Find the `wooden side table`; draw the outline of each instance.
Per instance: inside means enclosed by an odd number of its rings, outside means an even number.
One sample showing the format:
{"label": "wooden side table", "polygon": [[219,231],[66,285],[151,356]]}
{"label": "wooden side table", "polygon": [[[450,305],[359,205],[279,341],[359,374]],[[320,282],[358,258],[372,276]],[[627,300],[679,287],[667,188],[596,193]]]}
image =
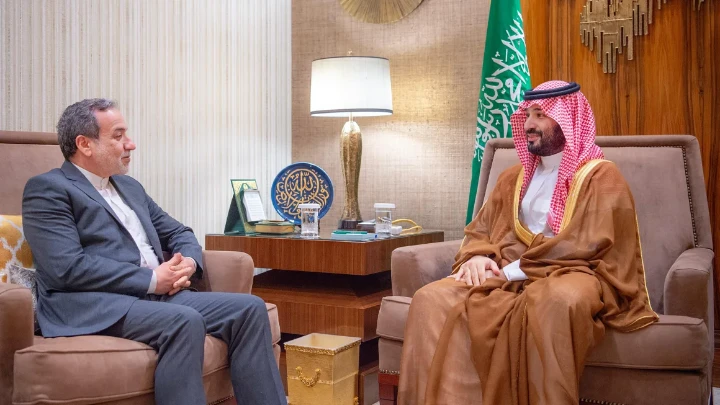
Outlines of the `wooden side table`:
{"label": "wooden side table", "polygon": [[[303,239],[296,235],[255,235],[243,236],[207,235],[205,249],[210,250],[243,251],[251,256],[256,267],[274,269],[254,277],[252,292],[266,301],[277,305],[280,326],[284,341],[314,332],[357,337],[361,338],[358,390],[360,404],[378,401],[378,343],[376,328],[380,305],[383,297],[392,295],[390,273],[391,252],[399,247],[444,241],[443,231],[424,231],[417,234],[406,235],[364,242],[330,240],[330,232],[321,233],[320,238],[311,240]],[[283,383],[287,382],[283,353],[280,360]]]}
{"label": "wooden side table", "polygon": [[274,269],[254,277],[252,292],[267,301],[277,305],[281,332],[297,335],[305,335],[313,332],[360,337],[364,343],[377,337],[376,330],[377,318],[382,298],[391,295],[390,262],[392,251],[399,247],[444,241],[443,231],[424,231],[420,233],[364,242],[331,240],[329,231],[317,239],[303,239],[296,235],[251,235],[245,236],[207,235],[205,249],[210,250],[243,251],[251,256],[256,267]]}

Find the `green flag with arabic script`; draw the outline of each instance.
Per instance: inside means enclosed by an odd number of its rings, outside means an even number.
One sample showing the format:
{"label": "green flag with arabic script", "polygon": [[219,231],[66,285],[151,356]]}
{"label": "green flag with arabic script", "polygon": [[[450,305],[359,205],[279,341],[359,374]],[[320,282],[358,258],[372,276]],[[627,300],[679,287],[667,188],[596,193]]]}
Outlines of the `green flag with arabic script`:
{"label": "green flag with arabic script", "polygon": [[472,220],[482,159],[486,144],[490,139],[512,137],[510,117],[517,108],[525,91],[531,89],[530,76],[527,60],[526,47],[520,0],[493,0],[491,4],[487,30],[477,114],[477,126],[475,138],[471,185],[470,189],[466,223]]}

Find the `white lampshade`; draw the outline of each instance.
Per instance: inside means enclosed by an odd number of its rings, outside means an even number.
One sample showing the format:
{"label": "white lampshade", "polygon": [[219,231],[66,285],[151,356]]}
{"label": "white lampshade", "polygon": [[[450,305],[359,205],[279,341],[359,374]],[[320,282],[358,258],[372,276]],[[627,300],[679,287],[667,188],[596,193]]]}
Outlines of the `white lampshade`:
{"label": "white lampshade", "polygon": [[346,56],[321,59],[312,62],[310,114],[314,116],[334,117],[363,116],[379,116],[392,114],[392,98],[389,61],[385,58],[373,57]]}

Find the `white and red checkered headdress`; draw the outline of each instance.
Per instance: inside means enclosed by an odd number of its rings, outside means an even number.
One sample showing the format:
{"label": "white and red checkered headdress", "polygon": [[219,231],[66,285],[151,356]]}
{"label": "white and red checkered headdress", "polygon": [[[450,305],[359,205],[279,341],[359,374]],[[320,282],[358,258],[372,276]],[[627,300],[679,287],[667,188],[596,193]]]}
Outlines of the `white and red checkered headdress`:
{"label": "white and red checkered headdress", "polygon": [[510,118],[516,151],[524,168],[524,175],[521,193],[521,201],[540,161],[539,156],[533,154],[528,151],[528,143],[524,125],[526,119],[525,110],[533,105],[539,105],[547,116],[552,118],[559,124],[566,141],[548,216],[548,223],[555,234],[559,234],[569,190],[575,173],[586,163],[591,160],[604,158],[602,151],[595,143],[596,128],[594,115],[588,101],[580,91],[579,85],[562,81],[548,81],[525,93],[525,100],[521,102],[518,109]]}

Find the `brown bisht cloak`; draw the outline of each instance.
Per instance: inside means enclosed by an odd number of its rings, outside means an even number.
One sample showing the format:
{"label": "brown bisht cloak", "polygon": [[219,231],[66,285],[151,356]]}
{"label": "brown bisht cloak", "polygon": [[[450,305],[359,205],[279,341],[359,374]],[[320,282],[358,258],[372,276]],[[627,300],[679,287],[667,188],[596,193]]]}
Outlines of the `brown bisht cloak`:
{"label": "brown bisht cloak", "polygon": [[[442,374],[454,371],[443,369],[453,329],[459,319],[467,319],[472,362],[479,377],[484,404],[527,404],[547,401],[551,404],[578,400],[577,386],[587,354],[603,335],[605,326],[627,333],[644,327],[659,319],[651,308],[646,288],[642,256],[634,203],[629,187],[614,164],[605,160],[592,160],[579,169],[574,177],[566,204],[561,230],[554,238],[531,233],[518,218],[523,171],[520,164],[500,174],[497,185],[475,219],[465,229],[466,235],[453,267],[453,272],[474,255],[487,255],[501,267],[518,259],[529,280],[512,282],[492,277],[482,285],[469,289],[465,299],[449,311],[437,344],[427,381],[425,396],[427,405],[436,403]],[[574,290],[586,294],[578,300],[596,303],[589,312],[573,311],[560,323],[550,322],[555,307],[551,307],[549,289],[558,284],[570,285],[570,296]],[[543,381],[530,381],[528,366],[529,344],[543,366]],[[543,330],[554,324],[564,326],[552,331]],[[546,391],[539,396],[545,401],[538,401],[537,389]],[[535,394],[531,395],[530,383],[534,385]],[[413,320],[408,319],[408,334]],[[459,282],[444,280],[437,283]]]}

